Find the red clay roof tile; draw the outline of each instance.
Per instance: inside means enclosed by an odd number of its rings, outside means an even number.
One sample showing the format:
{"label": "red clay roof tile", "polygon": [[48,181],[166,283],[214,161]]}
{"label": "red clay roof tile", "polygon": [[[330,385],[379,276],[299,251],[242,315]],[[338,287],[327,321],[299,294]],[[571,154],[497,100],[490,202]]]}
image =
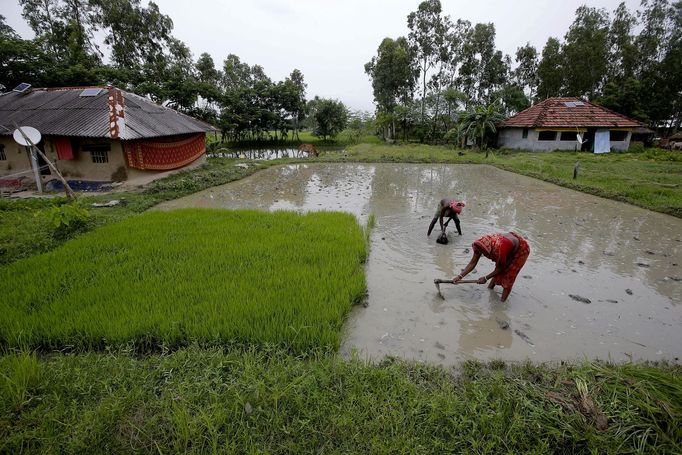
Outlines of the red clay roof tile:
{"label": "red clay roof tile", "polygon": [[612,111],[608,109],[574,97],[557,97],[546,99],[500,123],[499,127],[546,128],[601,127],[606,128],[634,128],[643,126],[642,123]]}

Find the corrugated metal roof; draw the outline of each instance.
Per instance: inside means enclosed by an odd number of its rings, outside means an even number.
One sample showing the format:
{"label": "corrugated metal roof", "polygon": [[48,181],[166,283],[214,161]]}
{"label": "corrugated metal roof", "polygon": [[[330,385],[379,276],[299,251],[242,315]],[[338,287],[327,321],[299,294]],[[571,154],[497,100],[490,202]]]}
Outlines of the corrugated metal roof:
{"label": "corrugated metal roof", "polygon": [[[37,129],[44,135],[110,138],[109,119],[108,88],[104,88],[97,96],[80,97],[84,87],[73,87],[60,89],[34,89],[23,93],[9,92],[0,95],[0,135],[8,135],[15,129],[14,123],[23,126],[31,126]],[[157,105],[150,100],[121,90],[124,100],[125,131],[120,139],[129,140],[214,131],[217,129],[208,124],[168,108]]]}
{"label": "corrugated metal roof", "polygon": [[641,122],[634,120],[605,108],[573,97],[564,97],[560,98],[549,98],[519,113],[500,123],[500,127],[564,128],[582,127],[623,128],[634,128],[643,126]]}

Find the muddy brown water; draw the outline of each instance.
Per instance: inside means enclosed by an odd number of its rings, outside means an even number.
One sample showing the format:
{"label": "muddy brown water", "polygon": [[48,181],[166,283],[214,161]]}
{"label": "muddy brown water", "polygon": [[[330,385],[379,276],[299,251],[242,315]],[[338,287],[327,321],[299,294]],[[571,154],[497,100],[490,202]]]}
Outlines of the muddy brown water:
{"label": "muddy brown water", "polygon": [[[346,323],[342,353],[358,352],[362,356],[376,360],[388,355],[451,365],[467,358],[547,361],[563,359],[680,360],[682,347],[682,220],[676,218],[578,192],[487,166],[386,164],[297,164],[269,168],[248,178],[162,204],[161,209],[188,207],[245,208],[268,210],[341,210],[354,213],[363,224],[371,212],[377,221],[371,237],[371,250],[367,266],[368,306],[354,308]],[[499,301],[500,290],[489,291],[484,285],[441,285],[444,300],[438,297],[433,278],[451,278],[470,260],[471,243],[480,234],[511,230],[521,232],[531,244],[531,254],[506,304]],[[468,202],[461,217],[463,236],[458,236],[452,224],[448,228],[449,245],[436,244],[437,230],[429,237],[425,234],[440,198],[453,196]],[[473,278],[493,270],[493,264],[483,257]]]}

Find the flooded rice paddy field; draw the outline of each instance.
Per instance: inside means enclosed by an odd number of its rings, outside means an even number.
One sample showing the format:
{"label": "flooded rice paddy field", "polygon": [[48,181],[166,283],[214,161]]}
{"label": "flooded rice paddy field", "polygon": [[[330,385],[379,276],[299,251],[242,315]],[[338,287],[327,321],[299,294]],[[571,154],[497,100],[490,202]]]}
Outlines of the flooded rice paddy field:
{"label": "flooded rice paddy field", "polygon": [[[270,168],[245,179],[162,204],[162,210],[184,207],[245,208],[268,210],[344,210],[355,214],[363,224],[371,213],[376,217],[367,269],[368,305],[355,307],[348,319],[342,353],[359,352],[361,356],[376,359],[389,355],[449,365],[469,358],[546,361],[563,359],[664,360],[679,361],[682,352],[682,220],[629,205],[584,194],[487,166],[388,164],[297,164]],[[481,285],[441,285],[444,300],[439,298],[432,279],[453,277],[470,261],[472,240],[485,233],[516,230],[529,240],[532,252],[506,304],[499,301],[500,289],[492,291]],[[468,203],[461,216],[463,235],[458,236],[452,222],[448,229],[449,245],[436,244],[438,227],[430,237],[425,234],[440,198],[453,196]],[[493,263],[483,257],[473,278],[492,271]]]}

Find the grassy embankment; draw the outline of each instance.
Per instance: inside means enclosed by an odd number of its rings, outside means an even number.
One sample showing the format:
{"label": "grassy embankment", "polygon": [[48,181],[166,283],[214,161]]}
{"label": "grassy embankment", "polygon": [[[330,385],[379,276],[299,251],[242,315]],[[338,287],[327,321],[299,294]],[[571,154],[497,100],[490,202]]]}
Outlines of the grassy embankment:
{"label": "grassy embankment", "polygon": [[618,365],[545,366],[465,363],[456,371],[419,364],[388,360],[377,366],[330,356],[304,360],[278,350],[235,350],[187,348],[169,354],[141,357],[120,353],[59,354],[40,358],[30,354],[0,356],[0,452],[7,453],[179,453],[540,453],[680,453],[682,449],[682,368],[668,366]]}

